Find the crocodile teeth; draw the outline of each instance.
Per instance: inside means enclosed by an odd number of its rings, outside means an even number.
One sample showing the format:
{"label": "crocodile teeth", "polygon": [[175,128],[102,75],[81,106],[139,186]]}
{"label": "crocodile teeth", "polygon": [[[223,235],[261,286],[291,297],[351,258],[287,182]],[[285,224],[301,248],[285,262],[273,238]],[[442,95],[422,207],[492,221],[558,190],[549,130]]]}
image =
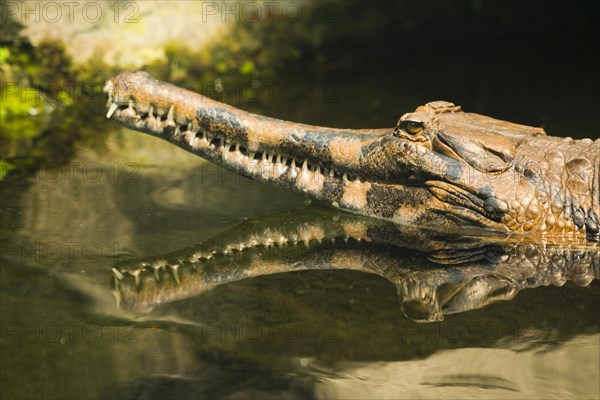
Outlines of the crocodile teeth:
{"label": "crocodile teeth", "polygon": [[142,271],[143,270],[139,269],[132,272],[128,272],[134,277],[135,280],[135,284],[137,288],[138,287],[140,286],[140,275]]}
{"label": "crocodile teeth", "polygon": [[116,268],[112,268],[113,275],[120,281],[124,279],[124,277],[122,273],[118,270]]}
{"label": "crocodile teeth", "polygon": [[171,271],[175,280],[177,284],[180,284],[179,272],[178,271],[180,265],[178,264],[176,264],[171,266]]}
{"label": "crocodile teeth", "polygon": [[116,110],[117,110],[118,106],[116,103],[112,103],[106,115],[106,118],[110,118]]}

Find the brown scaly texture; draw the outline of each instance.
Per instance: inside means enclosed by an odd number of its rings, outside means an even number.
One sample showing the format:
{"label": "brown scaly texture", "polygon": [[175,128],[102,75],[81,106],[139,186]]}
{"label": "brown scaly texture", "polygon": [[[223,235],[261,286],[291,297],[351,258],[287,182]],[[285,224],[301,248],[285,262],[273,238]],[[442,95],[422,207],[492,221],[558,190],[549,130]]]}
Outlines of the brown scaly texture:
{"label": "brown scaly texture", "polygon": [[316,209],[313,214],[291,217],[287,214],[244,223],[220,234],[207,242],[169,254],[118,263],[113,270],[115,295],[119,306],[135,313],[149,313],[158,305],[193,297],[220,285],[255,277],[302,270],[333,269],[354,270],[381,276],[396,286],[404,315],[421,322],[441,321],[445,315],[476,309],[498,301],[511,299],[522,290],[550,285],[561,286],[570,281],[581,286],[587,286],[595,279],[600,279],[600,243],[589,242],[565,244],[561,243],[471,239],[433,231],[406,228],[383,220],[331,213]]}
{"label": "brown scaly texture", "polygon": [[516,124],[462,111],[459,106],[443,101],[431,102],[401,117],[395,128],[357,130],[327,128],[283,121],[249,113],[155,79],[143,72],[124,72],[109,80],[104,88],[109,97],[107,115],[132,128],[163,138],[191,152],[252,178],[299,192],[343,210],[405,224],[450,230],[481,229],[534,236],[600,239],[600,199],[599,190],[600,141],[563,139],[547,136],[543,129]]}

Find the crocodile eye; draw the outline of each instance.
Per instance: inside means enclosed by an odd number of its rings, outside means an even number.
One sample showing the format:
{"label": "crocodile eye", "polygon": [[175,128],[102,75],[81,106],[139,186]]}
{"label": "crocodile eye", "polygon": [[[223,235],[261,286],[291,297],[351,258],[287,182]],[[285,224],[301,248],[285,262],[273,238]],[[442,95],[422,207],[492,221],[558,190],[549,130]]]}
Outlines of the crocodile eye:
{"label": "crocodile eye", "polygon": [[421,133],[424,129],[424,127],[422,123],[414,121],[404,121],[401,125],[401,129],[402,129],[406,132],[415,135]]}

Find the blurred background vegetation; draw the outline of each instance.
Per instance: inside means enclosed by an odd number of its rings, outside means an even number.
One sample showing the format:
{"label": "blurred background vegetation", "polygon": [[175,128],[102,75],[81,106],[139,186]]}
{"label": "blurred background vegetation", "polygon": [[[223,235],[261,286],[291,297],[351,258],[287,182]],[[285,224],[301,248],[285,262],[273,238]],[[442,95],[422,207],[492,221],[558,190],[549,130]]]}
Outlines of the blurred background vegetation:
{"label": "blurred background vegetation", "polygon": [[[134,46],[126,39],[97,44],[93,55],[82,61],[77,56],[78,50],[69,47],[69,37],[65,34],[49,34],[45,36],[41,25],[4,13],[2,19],[0,46],[1,114],[0,180],[11,170],[19,168],[33,169],[45,162],[61,163],[70,160],[77,142],[102,147],[102,139],[108,129],[104,117],[105,98],[100,91],[107,78],[126,68],[144,69],[161,79],[201,92],[211,87],[209,96],[251,110],[260,110],[261,97],[267,92],[257,90],[263,82],[276,79],[282,81],[292,76],[316,82],[335,80],[349,84],[361,77],[376,74],[384,64],[389,74],[433,75],[449,61],[457,62],[464,74],[471,73],[467,66],[478,63],[477,56],[503,51],[510,70],[500,68],[487,73],[512,75],[519,67],[520,53],[511,54],[511,46],[533,37],[536,44],[527,51],[534,54],[539,51],[551,55],[558,38],[562,43],[554,55],[555,63],[569,63],[572,56],[561,49],[570,49],[575,54],[598,34],[599,2],[531,2],[483,0],[455,1],[297,1],[285,0],[265,16],[264,2],[256,2],[264,14],[253,19],[251,10],[236,21],[230,18],[222,29],[200,48],[188,37],[162,40],[159,36],[145,45],[157,54],[136,64],[122,59],[107,60],[102,48]],[[233,96],[221,89],[224,85],[236,85],[244,91]],[[187,16],[198,20],[197,30],[204,29],[202,14],[189,11]],[[142,29],[147,11],[141,10],[138,30]],[[462,51],[465,46],[479,49],[477,54]],[[170,6],[165,6],[159,13],[169,13]],[[393,87],[376,89],[394,92]],[[142,2],[142,8],[152,2]],[[597,55],[597,47],[590,50]],[[597,80],[590,83],[597,88]]]}

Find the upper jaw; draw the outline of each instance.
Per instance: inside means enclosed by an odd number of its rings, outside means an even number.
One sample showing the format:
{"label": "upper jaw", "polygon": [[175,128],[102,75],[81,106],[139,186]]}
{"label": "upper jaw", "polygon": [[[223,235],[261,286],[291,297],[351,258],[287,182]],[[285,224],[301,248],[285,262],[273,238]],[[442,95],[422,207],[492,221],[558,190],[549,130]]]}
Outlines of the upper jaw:
{"label": "upper jaw", "polygon": [[306,158],[295,158],[293,154],[285,154],[275,147],[262,144],[257,148],[251,148],[243,141],[229,137],[221,132],[212,132],[204,128],[199,122],[196,115],[198,109],[216,104],[220,104],[200,95],[157,81],[144,72],[125,72],[107,81],[104,90],[108,94],[107,117],[115,119],[130,128],[142,131],[170,141],[205,158],[231,168],[245,175],[261,180],[273,181],[282,180],[289,182],[293,185],[299,180],[304,181],[305,192],[317,187],[322,187],[325,180],[364,182],[368,178],[359,176],[354,170],[337,167]]}
{"label": "upper jaw", "polygon": [[[104,90],[108,96],[107,109],[107,118],[113,118],[130,128],[142,131],[170,141],[211,160],[227,165],[229,156],[236,158],[237,153],[243,155],[245,162],[262,161],[276,165],[282,163],[281,170],[294,165],[298,168],[298,173],[307,170],[329,177],[352,181],[386,180],[387,168],[382,168],[381,172],[358,168],[354,166],[328,162],[315,156],[303,155],[299,152],[284,153],[280,147],[259,142],[249,143],[240,138],[232,136],[220,131],[214,132],[207,128],[205,123],[200,123],[197,117],[198,110],[218,106],[226,106],[203,96],[154,79],[146,72],[124,72],[108,80],[105,85]],[[318,133],[324,137],[329,134],[326,127]],[[363,134],[366,139],[368,134]]]}
{"label": "upper jaw", "polygon": [[[309,180],[330,180],[392,184],[404,186],[418,184],[419,176],[417,164],[408,166],[402,159],[407,155],[431,151],[420,145],[391,134],[378,136],[372,144],[372,150],[363,154],[358,165],[353,166],[326,162],[320,159],[300,156],[295,152],[287,154],[277,147],[260,143],[254,148],[238,138],[229,136],[221,131],[213,132],[207,128],[205,123],[200,124],[197,116],[198,110],[218,103],[200,95],[155,80],[147,74],[141,72],[129,73],[125,72],[107,81],[104,89],[108,96],[108,110],[107,117],[115,119],[133,129],[139,130],[175,143],[184,148],[210,160],[229,167],[251,177],[271,181],[276,177],[295,180],[297,175],[310,174]],[[257,175],[255,171],[267,171],[268,176]],[[321,134],[325,137],[329,134],[325,129]]]}

